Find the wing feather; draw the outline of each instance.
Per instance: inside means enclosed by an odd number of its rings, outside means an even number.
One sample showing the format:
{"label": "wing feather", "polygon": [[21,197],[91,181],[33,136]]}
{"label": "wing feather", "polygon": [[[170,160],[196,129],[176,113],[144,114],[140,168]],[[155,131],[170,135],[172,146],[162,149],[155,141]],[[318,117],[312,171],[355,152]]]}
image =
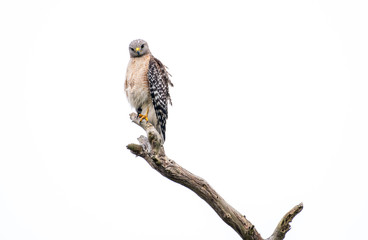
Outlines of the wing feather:
{"label": "wing feather", "polygon": [[148,77],[149,83],[150,93],[158,122],[158,126],[160,129],[164,140],[165,140],[166,125],[166,121],[168,117],[168,101],[172,105],[169,90],[169,85],[173,86],[168,73],[165,66],[157,59],[152,56],[149,63]]}

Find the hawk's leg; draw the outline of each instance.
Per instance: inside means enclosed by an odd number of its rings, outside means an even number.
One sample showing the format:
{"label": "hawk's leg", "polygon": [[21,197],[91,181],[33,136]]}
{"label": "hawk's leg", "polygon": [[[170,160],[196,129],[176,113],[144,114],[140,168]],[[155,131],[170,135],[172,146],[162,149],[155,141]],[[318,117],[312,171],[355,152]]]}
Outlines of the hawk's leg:
{"label": "hawk's leg", "polygon": [[148,123],[148,118],[149,108],[147,108],[146,115],[141,115],[143,114],[139,113],[138,116],[140,119],[140,123],[144,118]]}
{"label": "hawk's leg", "polygon": [[136,116],[141,115],[142,109],[141,107],[140,107],[136,109],[136,111],[138,115]]}

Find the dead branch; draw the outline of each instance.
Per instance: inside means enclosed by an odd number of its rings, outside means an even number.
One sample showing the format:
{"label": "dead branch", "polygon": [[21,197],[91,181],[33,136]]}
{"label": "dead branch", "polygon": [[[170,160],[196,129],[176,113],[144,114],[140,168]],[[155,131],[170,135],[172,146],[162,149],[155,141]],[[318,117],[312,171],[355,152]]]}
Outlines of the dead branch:
{"label": "dead branch", "polygon": [[[147,137],[141,136],[137,139],[141,144],[130,144],[126,146],[132,153],[145,159],[149,165],[165,177],[186,187],[193,191],[201,198],[209,204],[222,220],[235,230],[240,235],[242,239],[251,240],[264,240],[257,231],[252,223],[246,219],[244,215],[241,214],[224,200],[205,180],[193,174],[179,165],[171,159],[166,156],[160,135],[152,125],[144,120],[141,123],[134,112],[130,116],[132,121],[144,129],[147,133]],[[285,234],[291,229],[289,224],[292,220],[303,208],[303,204],[301,203],[289,211],[281,220],[271,237],[270,237],[265,240],[284,240]]]}

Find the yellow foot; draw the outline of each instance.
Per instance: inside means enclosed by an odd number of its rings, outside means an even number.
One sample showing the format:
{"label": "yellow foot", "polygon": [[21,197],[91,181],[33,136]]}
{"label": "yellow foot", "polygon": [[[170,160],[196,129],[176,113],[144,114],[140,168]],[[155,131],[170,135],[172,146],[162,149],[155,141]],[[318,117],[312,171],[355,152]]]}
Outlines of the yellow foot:
{"label": "yellow foot", "polygon": [[148,118],[149,108],[147,108],[146,115],[139,114],[138,116],[140,119],[140,123],[144,118],[148,124]]}
{"label": "yellow foot", "polygon": [[140,119],[140,123],[144,118],[148,123],[148,116],[147,115],[149,114],[145,115],[139,114],[138,116]]}

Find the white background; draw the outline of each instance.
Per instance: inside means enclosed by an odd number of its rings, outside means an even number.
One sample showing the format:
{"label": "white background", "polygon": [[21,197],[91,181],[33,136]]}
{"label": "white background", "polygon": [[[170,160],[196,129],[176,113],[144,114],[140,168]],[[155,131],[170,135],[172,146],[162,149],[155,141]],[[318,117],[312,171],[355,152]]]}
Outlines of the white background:
{"label": "white background", "polygon": [[239,239],[236,233],[221,220],[211,208],[191,191],[168,180],[150,168],[144,160],[134,156],[124,147],[145,132],[131,122],[128,115],[132,110],[126,100],[123,89],[126,67],[129,59],[128,44],[135,38],[147,39],[153,54],[169,67],[175,87],[171,89],[173,105],[169,110],[167,129],[166,153],[179,164],[205,179],[233,206],[248,217],[263,237],[269,237],[283,215],[295,205],[303,201],[305,208],[294,220],[286,239],[363,239],[367,236],[368,192],[368,109],[367,83],[368,49],[368,10],[366,1],[230,1],[20,1],[0,2],[1,43],[0,48],[0,240],[131,239],[144,240]]}

